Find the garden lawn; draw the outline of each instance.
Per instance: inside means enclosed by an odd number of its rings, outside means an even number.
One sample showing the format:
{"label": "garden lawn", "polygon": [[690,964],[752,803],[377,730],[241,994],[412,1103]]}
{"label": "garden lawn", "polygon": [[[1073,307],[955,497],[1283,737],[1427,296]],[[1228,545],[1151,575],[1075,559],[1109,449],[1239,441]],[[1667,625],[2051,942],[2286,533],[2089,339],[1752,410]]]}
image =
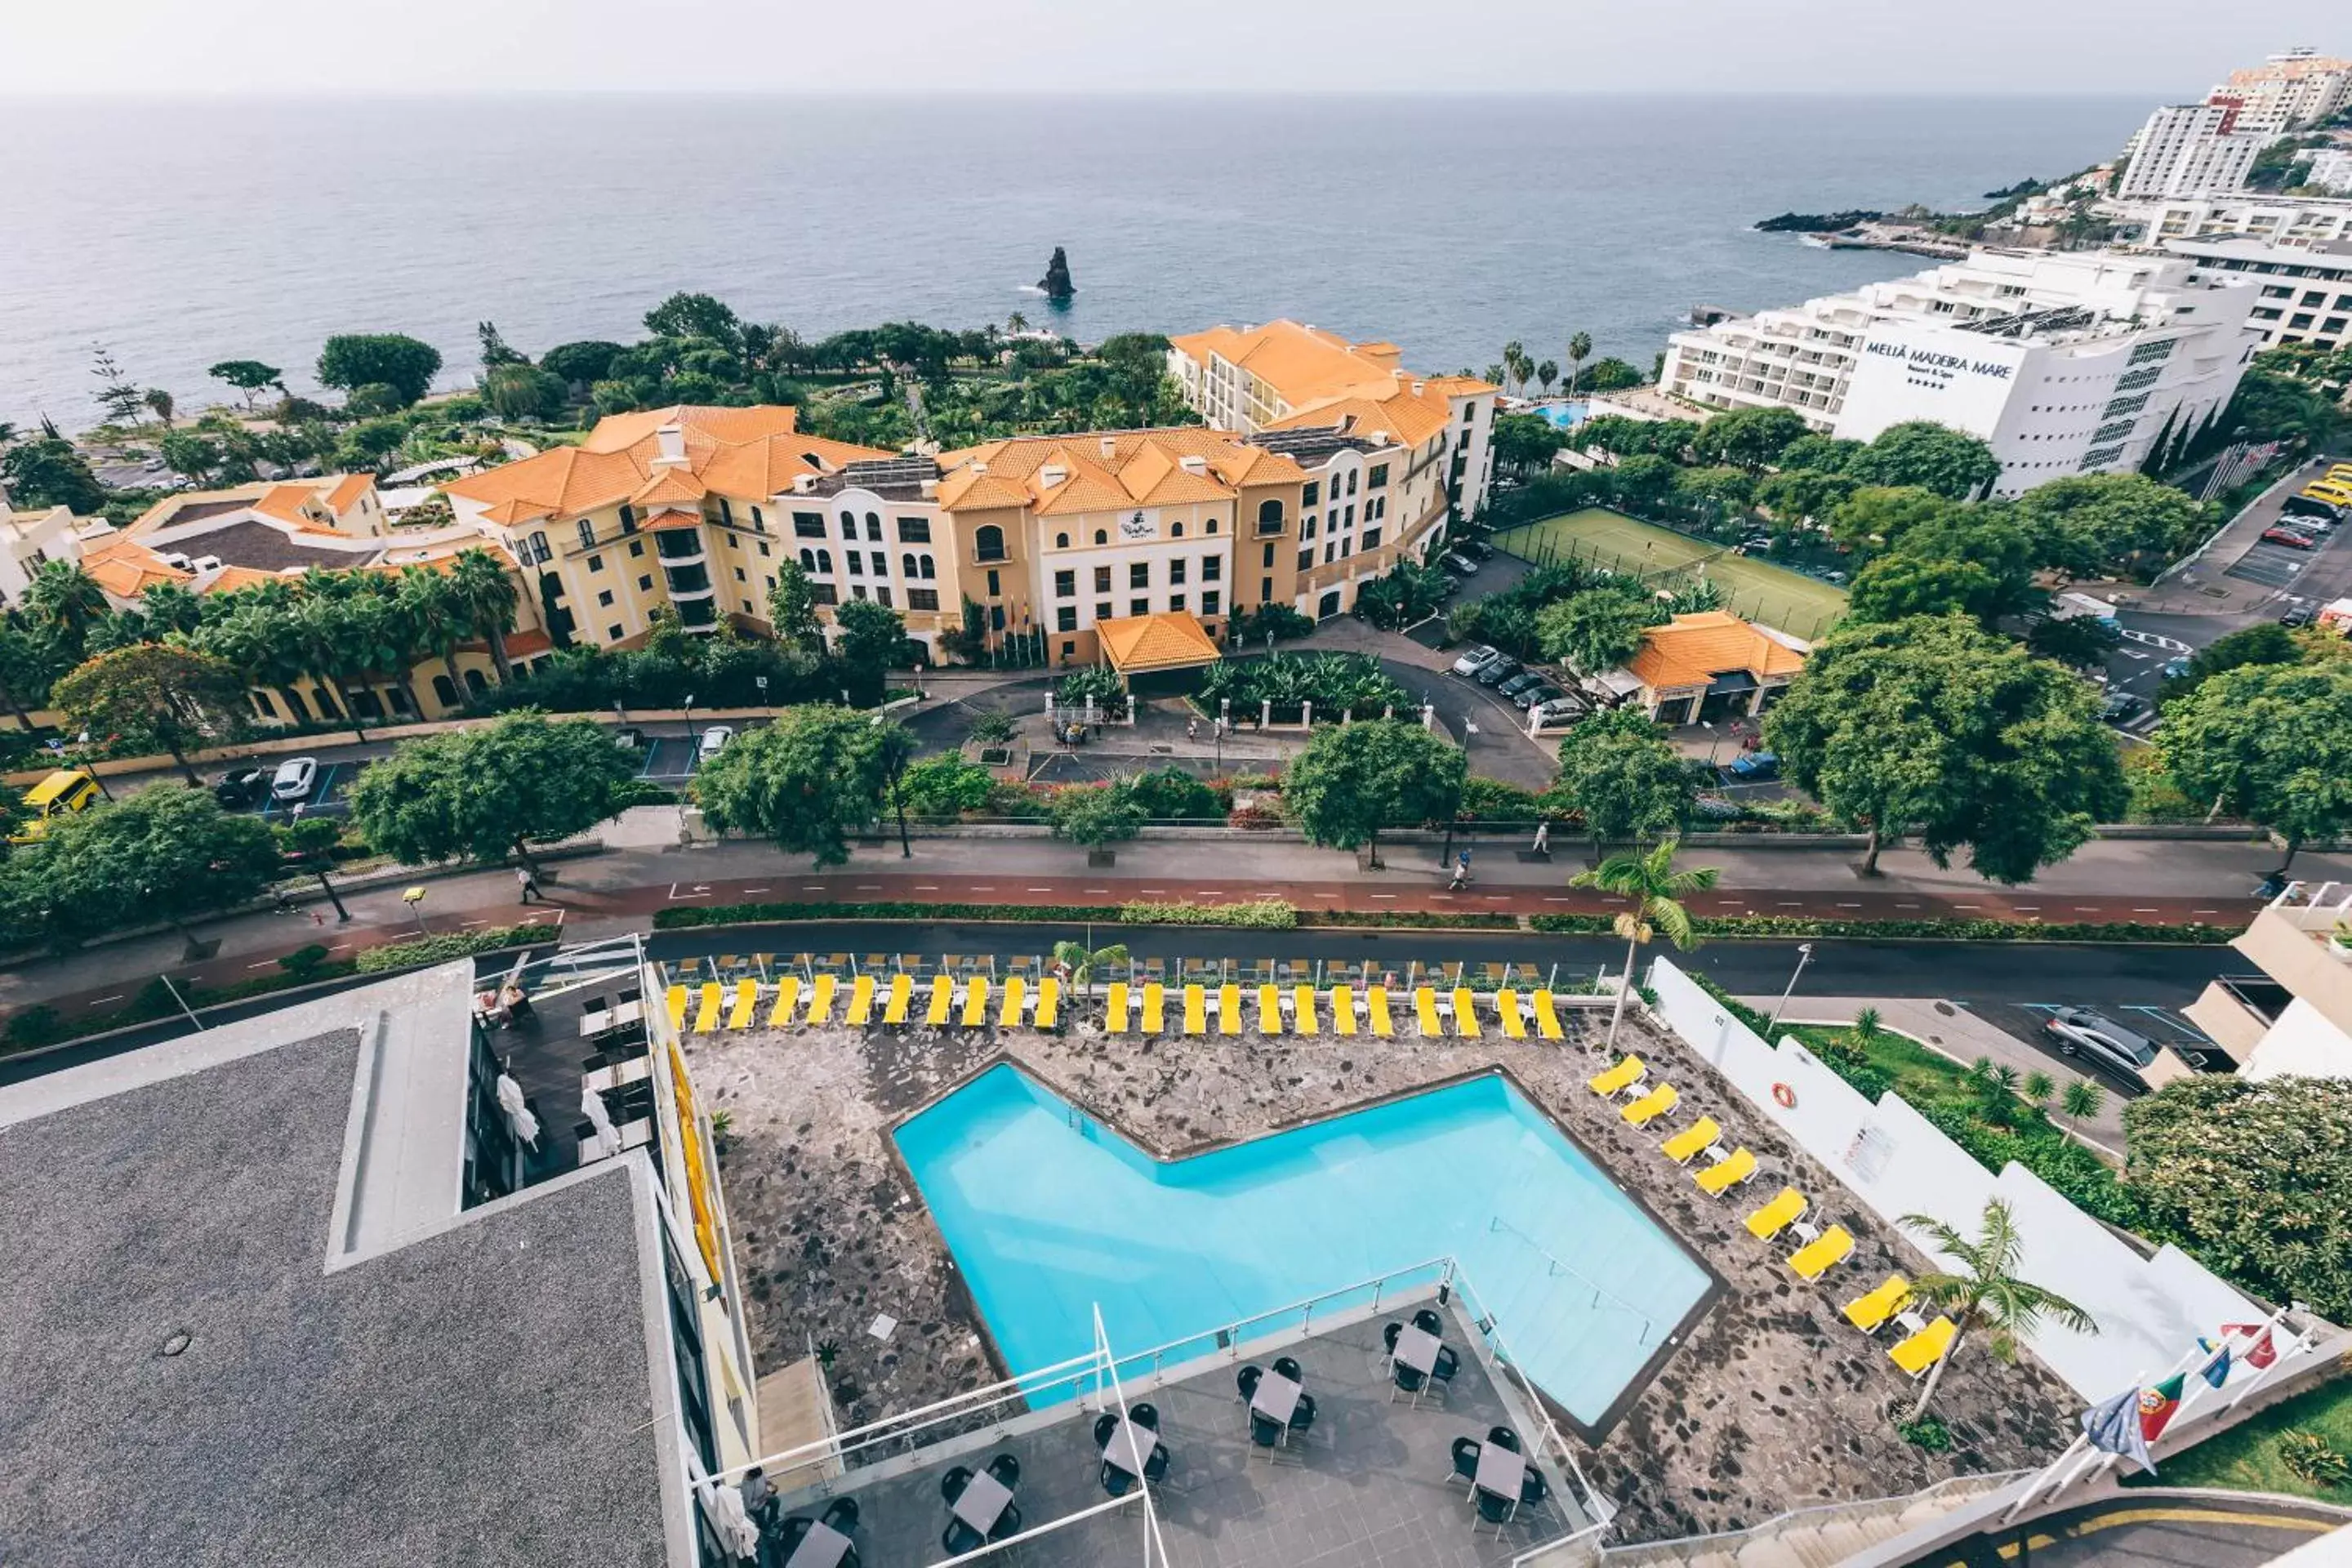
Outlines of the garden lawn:
{"label": "garden lawn", "polygon": [[2352,1506],[2352,1486],[2317,1487],[2295,1475],[2281,1460],[2277,1443],[2284,1435],[2297,1428],[2317,1432],[2339,1452],[2352,1455],[2352,1378],[2338,1377],[2259,1414],[2242,1424],[2163,1462],[2158,1476],[2131,1478],[2136,1484],[2215,1488],[2303,1497],[2341,1506]]}
{"label": "garden lawn", "polygon": [[1733,555],[1724,547],[1655,526],[1606,508],[1589,508],[1513,528],[1494,537],[1496,546],[1537,563],[1570,557],[1668,584],[1696,579],[1703,563],[1706,578],[1721,584],[1728,596],[1726,607],[1743,617],[1810,639],[1819,637],[1845,612],[1846,593],[1836,586],[1756,558]]}

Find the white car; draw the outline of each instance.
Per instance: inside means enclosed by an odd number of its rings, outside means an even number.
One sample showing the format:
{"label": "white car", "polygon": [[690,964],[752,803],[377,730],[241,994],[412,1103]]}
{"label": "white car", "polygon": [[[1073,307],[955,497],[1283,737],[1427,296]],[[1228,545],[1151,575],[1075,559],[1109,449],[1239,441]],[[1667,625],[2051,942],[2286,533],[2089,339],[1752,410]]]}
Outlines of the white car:
{"label": "white car", "polygon": [[273,774],[270,787],[273,798],[282,804],[307,800],[316,784],[318,763],[314,758],[304,756],[290,758],[281,763]]}
{"label": "white car", "polygon": [[706,763],[717,756],[734,738],[736,732],[730,726],[714,725],[706,729],[700,736],[698,751],[698,764]]}
{"label": "white car", "polygon": [[1499,650],[1490,646],[1481,645],[1466,651],[1456,659],[1452,668],[1452,671],[1455,676],[1473,677],[1491,665],[1502,657]]}

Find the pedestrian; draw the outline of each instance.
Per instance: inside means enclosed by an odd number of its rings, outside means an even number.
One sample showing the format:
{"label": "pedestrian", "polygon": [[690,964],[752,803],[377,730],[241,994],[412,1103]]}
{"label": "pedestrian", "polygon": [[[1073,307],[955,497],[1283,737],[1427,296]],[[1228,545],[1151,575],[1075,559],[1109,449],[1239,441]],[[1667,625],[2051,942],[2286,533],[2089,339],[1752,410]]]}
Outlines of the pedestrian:
{"label": "pedestrian", "polygon": [[1448,890],[1457,890],[1465,887],[1471,879],[1471,851],[1465,847],[1458,853]]}
{"label": "pedestrian", "polygon": [[1549,858],[1549,820],[1539,821],[1535,836],[1533,845],[1533,852],[1538,858]]}
{"label": "pedestrian", "polygon": [[502,988],[500,1000],[510,1022],[528,1022],[534,1020],[535,1015],[525,993],[520,986],[510,982]]}
{"label": "pedestrian", "polygon": [[526,864],[517,866],[515,873],[520,890],[520,902],[527,906],[542,896],[531,868]]}
{"label": "pedestrian", "polygon": [[1186,732],[1188,742],[1197,740],[1197,718],[1188,716]]}

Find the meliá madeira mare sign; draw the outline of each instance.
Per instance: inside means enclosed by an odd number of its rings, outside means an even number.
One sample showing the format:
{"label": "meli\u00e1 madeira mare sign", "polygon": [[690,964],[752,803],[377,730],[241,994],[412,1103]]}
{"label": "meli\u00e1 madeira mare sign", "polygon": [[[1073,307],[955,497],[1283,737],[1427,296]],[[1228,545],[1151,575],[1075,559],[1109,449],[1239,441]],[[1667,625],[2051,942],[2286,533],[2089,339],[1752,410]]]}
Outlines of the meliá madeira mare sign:
{"label": "meli\u00e1 madeira mare sign", "polygon": [[1896,342],[1877,342],[1867,344],[1865,353],[1903,360],[1915,370],[1969,374],[1996,379],[2009,379],[2014,366],[1995,361],[1971,360],[1962,356],[1930,349],[1914,348]]}

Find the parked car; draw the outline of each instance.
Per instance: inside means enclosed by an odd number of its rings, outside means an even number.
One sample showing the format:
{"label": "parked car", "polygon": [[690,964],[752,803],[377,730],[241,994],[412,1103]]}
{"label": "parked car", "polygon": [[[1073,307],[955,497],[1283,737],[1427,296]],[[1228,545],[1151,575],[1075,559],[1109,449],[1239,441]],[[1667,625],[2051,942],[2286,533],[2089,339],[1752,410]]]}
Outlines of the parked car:
{"label": "parked car", "polygon": [[2138,713],[2145,706],[2143,700],[2126,690],[2111,690],[2103,703],[2101,710],[2102,721],[2112,724],[2120,722]]}
{"label": "parked car", "polygon": [[213,789],[216,801],[225,807],[235,809],[251,805],[263,797],[269,786],[271,775],[268,770],[251,763],[231,763],[215,783]]}
{"label": "parked car", "polygon": [[2168,661],[2160,668],[2160,676],[2166,679],[2183,679],[2189,673],[2191,661],[2188,657],[2178,657]]}
{"label": "parked car", "polygon": [[2282,518],[2305,518],[2332,523],[2342,516],[2344,510],[2332,503],[2314,497],[2295,496],[2287,498],[2282,505]]}
{"label": "parked car", "polygon": [[1522,692],[1542,684],[1544,678],[1536,671],[1524,669],[1519,673],[1512,676],[1499,683],[1496,689],[1499,695],[1515,698]]}
{"label": "parked car", "polygon": [[303,756],[287,759],[278,765],[271,780],[270,793],[277,801],[289,804],[308,799],[315,787],[319,765],[314,758]]}
{"label": "parked car", "polygon": [[2290,629],[2298,628],[2311,625],[2315,618],[2315,612],[2308,605],[2299,605],[2289,609],[2278,617],[2278,625]]}
{"label": "parked car", "polygon": [[714,725],[703,731],[698,744],[698,764],[707,763],[717,756],[735,737],[735,731],[730,726]]}
{"label": "parked car", "polygon": [[2266,529],[2261,535],[2262,541],[2306,551],[2315,548],[2315,541],[2312,536],[2284,525],[2278,525]]}
{"label": "parked car", "polygon": [[1588,710],[1584,703],[1568,696],[1563,695],[1545,700],[1529,712],[1538,724],[1546,727],[1574,722]]}
{"label": "parked car", "polygon": [[1548,706],[1559,700],[1562,695],[1558,689],[1539,680],[1533,685],[1524,688],[1511,696],[1515,706],[1524,710],[1531,711],[1540,706]]}
{"label": "parked car", "polygon": [[1452,668],[1452,673],[1457,676],[1468,677],[1475,676],[1492,663],[1503,657],[1498,649],[1487,645],[1479,645],[1465,651],[1457,658]]}
{"label": "parked car", "polygon": [[1491,560],[1495,552],[1491,545],[1482,541],[1475,540],[1462,540],[1454,542],[1451,548],[1475,562],[1482,564]]}
{"label": "parked car", "polygon": [[1503,655],[1473,676],[1477,684],[1490,688],[1496,687],[1523,668],[1520,660]]}
{"label": "parked car", "polygon": [[1440,564],[1446,571],[1462,577],[1475,576],[1479,570],[1479,563],[1450,549],[1440,557]]}
{"label": "parked car", "polygon": [[1693,814],[1703,819],[1719,821],[1736,820],[1743,814],[1744,807],[1722,795],[1701,793],[1693,796]]}
{"label": "parked car", "polygon": [[2044,1026],[2044,1031],[2054,1037],[2062,1053],[2071,1056],[2080,1055],[2115,1073],[2132,1085],[2145,1087],[2142,1071],[2156,1061],[2157,1048],[2149,1039],[2091,1009],[2067,1006],[2057,1008]]}
{"label": "parked car", "polygon": [[1779,777],[1780,765],[1777,754],[1769,751],[1758,751],[1742,754],[1725,766],[1722,771],[1729,781],[1739,783],[1759,783]]}

